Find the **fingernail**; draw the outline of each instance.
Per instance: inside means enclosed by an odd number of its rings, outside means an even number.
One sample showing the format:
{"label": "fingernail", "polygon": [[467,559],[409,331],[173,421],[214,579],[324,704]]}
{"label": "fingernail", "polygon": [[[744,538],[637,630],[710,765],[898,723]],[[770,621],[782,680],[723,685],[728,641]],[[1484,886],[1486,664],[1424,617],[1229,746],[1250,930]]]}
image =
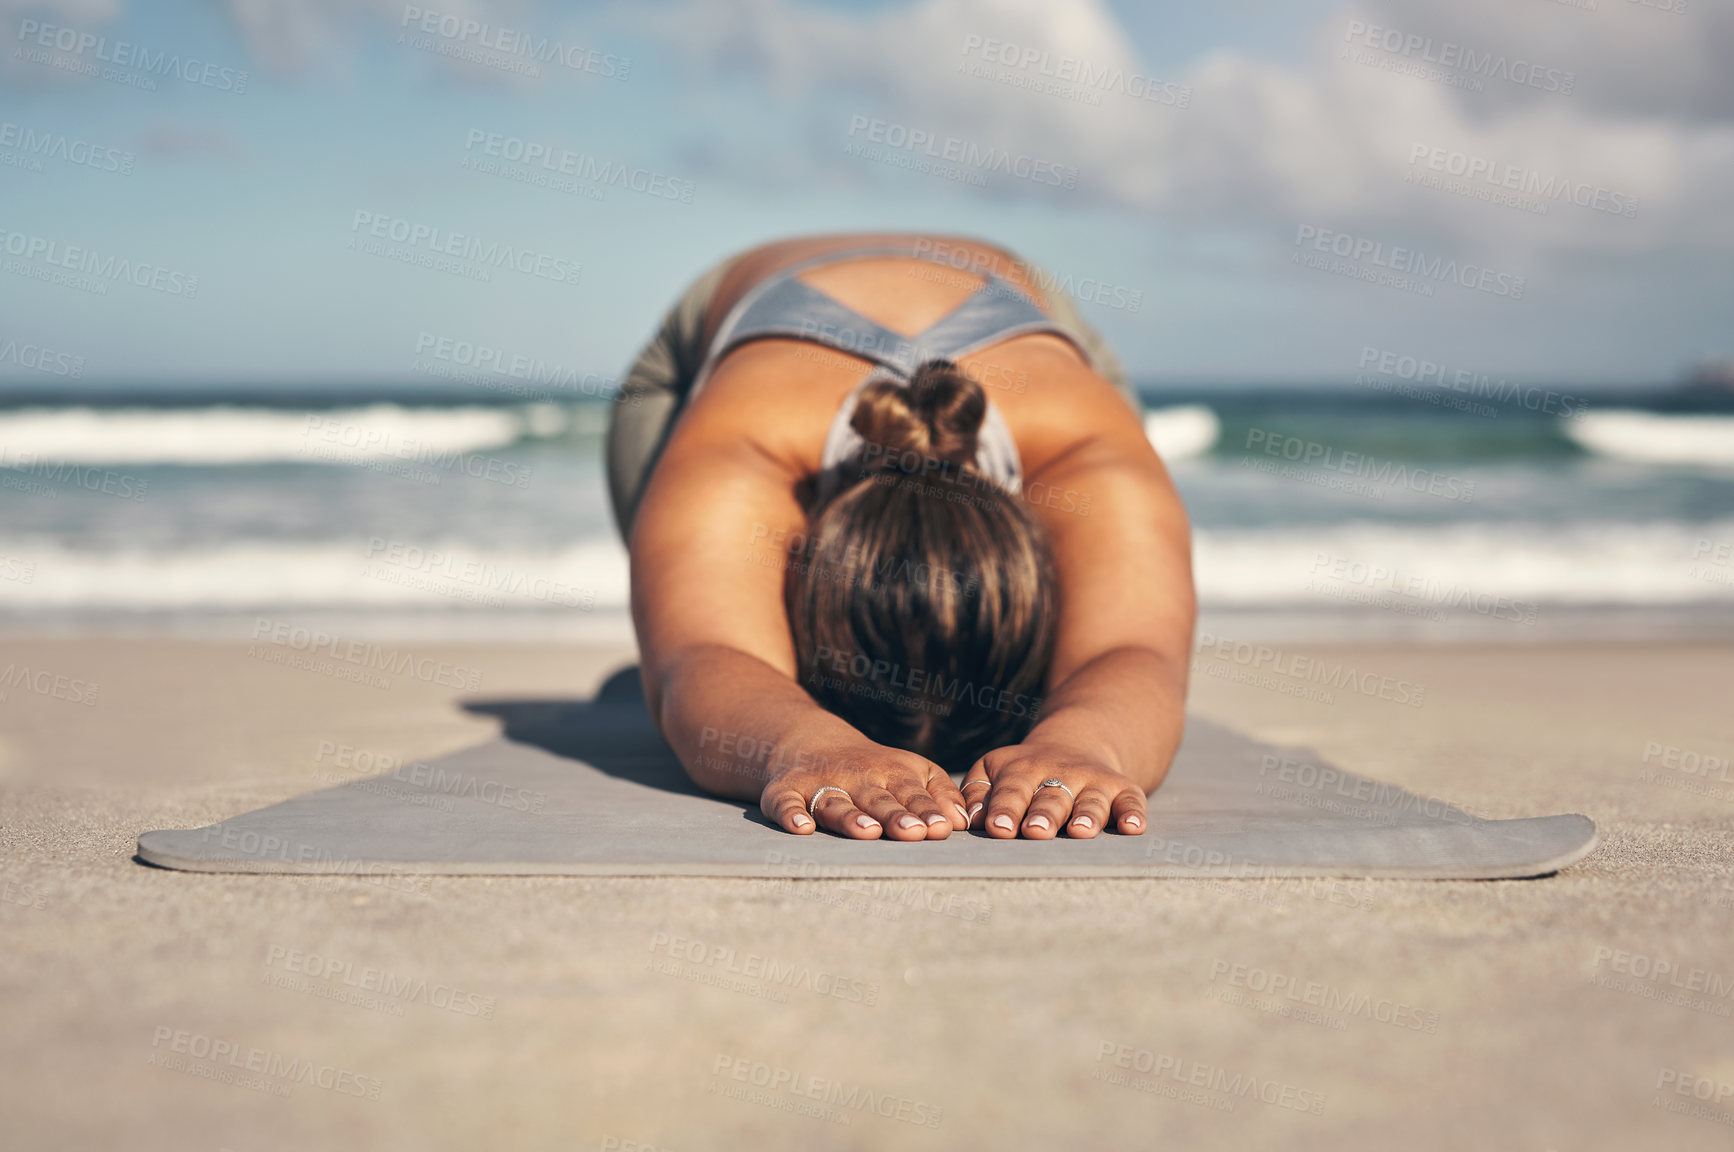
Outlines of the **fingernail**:
{"label": "fingernail", "polygon": [[865,815],[861,815],[857,817],[856,822],[859,827],[866,828],[874,827],[878,826],[877,822],[870,817]]}
{"label": "fingernail", "polygon": [[972,823],[977,814],[982,810],[983,805],[978,802],[970,807],[966,815],[966,821]]}
{"label": "fingernail", "polygon": [[1045,815],[1038,815],[1029,819],[1028,823],[1031,828],[1046,830],[1051,826],[1051,823]]}
{"label": "fingernail", "polygon": [[1142,825],[1142,819],[1138,816],[1133,814],[1125,817],[1126,824],[1131,827],[1138,827]]}
{"label": "fingernail", "polygon": [[972,813],[966,813],[962,806],[954,804],[954,809],[960,817],[967,823],[972,817]]}
{"label": "fingernail", "polygon": [[899,828],[908,829],[919,826],[921,822],[914,816],[909,814],[905,814],[897,819],[896,823]]}
{"label": "fingernail", "polygon": [[796,827],[806,827],[812,822],[807,816],[800,814],[796,814],[793,819],[793,822]]}
{"label": "fingernail", "polygon": [[926,818],[927,822],[930,826],[944,825],[949,823],[948,819],[941,814],[935,813]]}
{"label": "fingernail", "polygon": [[1005,830],[1013,830],[1013,823],[1010,817],[1004,814],[1002,814],[993,818],[991,822],[995,827]]}
{"label": "fingernail", "polygon": [[1091,829],[1094,827],[1093,822],[1089,816],[1081,815],[1073,818],[1072,825],[1086,829]]}

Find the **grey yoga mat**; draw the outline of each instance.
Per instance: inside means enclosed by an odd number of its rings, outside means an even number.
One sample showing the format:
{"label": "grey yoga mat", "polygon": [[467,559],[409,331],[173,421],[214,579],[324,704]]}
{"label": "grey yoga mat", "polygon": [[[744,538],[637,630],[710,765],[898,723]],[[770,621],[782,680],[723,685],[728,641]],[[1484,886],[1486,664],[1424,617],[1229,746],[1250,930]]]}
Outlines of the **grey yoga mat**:
{"label": "grey yoga mat", "polygon": [[1548,874],[1585,857],[1597,844],[1594,823],[1579,814],[1485,821],[1444,803],[1336,769],[1307,750],[1258,744],[1217,725],[1193,718],[1169,776],[1149,801],[1149,828],[1140,836],[1106,834],[1090,840],[998,840],[973,832],[931,842],[852,841],[827,834],[794,837],[767,823],[756,807],[700,794],[649,724],[634,668],[613,675],[594,701],[472,703],[467,708],[502,718],[505,735],[452,755],[316,791],[200,829],[144,832],[137,853],[147,864],[192,871],[264,873],[340,873],[650,875],[778,877],[1381,877],[1423,879],[1519,878]]}

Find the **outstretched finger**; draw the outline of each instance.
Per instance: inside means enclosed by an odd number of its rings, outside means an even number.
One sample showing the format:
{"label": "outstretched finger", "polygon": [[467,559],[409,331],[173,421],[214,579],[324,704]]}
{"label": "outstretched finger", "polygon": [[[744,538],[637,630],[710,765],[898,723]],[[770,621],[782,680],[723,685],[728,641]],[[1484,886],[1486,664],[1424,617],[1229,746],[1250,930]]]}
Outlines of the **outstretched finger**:
{"label": "outstretched finger", "polygon": [[1110,813],[1110,796],[1099,788],[1086,787],[1079,792],[1077,800],[1073,805],[1070,819],[1065,827],[1070,838],[1093,838],[1109,825]]}
{"label": "outstretched finger", "polygon": [[792,788],[783,788],[774,794],[768,791],[761,797],[761,810],[766,817],[788,832],[800,835],[811,835],[818,827],[807,811],[807,800]]}
{"label": "outstretched finger", "polygon": [[879,822],[856,806],[850,795],[839,790],[822,791],[813,809],[820,825],[830,831],[852,839],[877,839],[881,834],[882,828]]}
{"label": "outstretched finger", "polygon": [[1134,835],[1143,833],[1147,823],[1146,814],[1147,796],[1137,788],[1129,788],[1120,792],[1114,799],[1112,805],[1112,822],[1120,833]]}
{"label": "outstretched finger", "polygon": [[993,785],[987,802],[985,827],[989,835],[998,838],[1017,838],[1032,796],[1033,789],[1026,781],[1017,779],[1014,773],[1012,778],[1004,779]]}
{"label": "outstretched finger", "polygon": [[[896,795],[885,787],[875,785],[858,789],[852,796],[857,806],[882,826],[890,838],[901,841],[913,841],[926,839],[926,824],[919,816],[906,809]],[[927,799],[925,792],[919,792],[922,798]]]}
{"label": "outstretched finger", "polygon": [[952,830],[952,820],[917,777],[893,779],[889,784],[888,789],[904,809],[922,822],[926,839],[942,839],[948,836]]}
{"label": "outstretched finger", "polygon": [[1041,786],[1033,794],[1022,824],[1022,834],[1028,839],[1050,839],[1056,837],[1068,819],[1074,803],[1072,793],[1063,787]]}
{"label": "outstretched finger", "polygon": [[958,785],[944,772],[936,769],[930,777],[926,786],[927,793],[935,801],[951,830],[960,831],[968,827],[969,821],[963,795]]}
{"label": "outstretched finger", "polygon": [[991,782],[982,763],[978,761],[969,771],[960,787],[965,809],[966,827],[975,828],[982,826],[987,799],[991,792]]}

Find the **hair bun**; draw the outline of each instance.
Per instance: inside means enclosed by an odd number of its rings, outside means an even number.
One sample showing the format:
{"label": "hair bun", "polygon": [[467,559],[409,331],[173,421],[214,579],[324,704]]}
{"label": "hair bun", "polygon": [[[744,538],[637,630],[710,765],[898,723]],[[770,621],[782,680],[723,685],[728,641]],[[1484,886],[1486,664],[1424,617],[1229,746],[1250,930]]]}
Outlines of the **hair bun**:
{"label": "hair bun", "polygon": [[962,466],[972,466],[976,458],[980,428],[986,413],[986,397],[979,383],[966,375],[950,360],[931,359],[918,366],[907,385],[879,379],[861,390],[850,426],[869,444],[880,446],[888,463],[911,452],[922,458],[935,458]]}

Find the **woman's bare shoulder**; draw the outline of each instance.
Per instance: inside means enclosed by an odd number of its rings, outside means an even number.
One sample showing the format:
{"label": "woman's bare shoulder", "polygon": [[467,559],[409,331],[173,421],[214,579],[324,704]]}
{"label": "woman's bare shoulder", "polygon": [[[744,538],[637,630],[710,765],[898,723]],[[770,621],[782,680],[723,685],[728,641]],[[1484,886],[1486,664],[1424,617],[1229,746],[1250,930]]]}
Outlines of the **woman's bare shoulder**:
{"label": "woman's bare shoulder", "polygon": [[1017,444],[1026,477],[1034,476],[1056,461],[1071,458],[1086,447],[1094,451],[1141,458],[1152,454],[1140,414],[1114,385],[1093,369],[1068,341],[1046,334],[1020,337],[963,359],[965,371],[982,383],[984,390],[1001,412]]}
{"label": "woman's bare shoulder", "polygon": [[701,452],[714,455],[719,447],[744,450],[779,465],[795,480],[816,472],[832,419],[846,395],[871,369],[865,362],[816,345],[780,340],[763,340],[735,349],[719,364],[680,417],[664,455]]}

